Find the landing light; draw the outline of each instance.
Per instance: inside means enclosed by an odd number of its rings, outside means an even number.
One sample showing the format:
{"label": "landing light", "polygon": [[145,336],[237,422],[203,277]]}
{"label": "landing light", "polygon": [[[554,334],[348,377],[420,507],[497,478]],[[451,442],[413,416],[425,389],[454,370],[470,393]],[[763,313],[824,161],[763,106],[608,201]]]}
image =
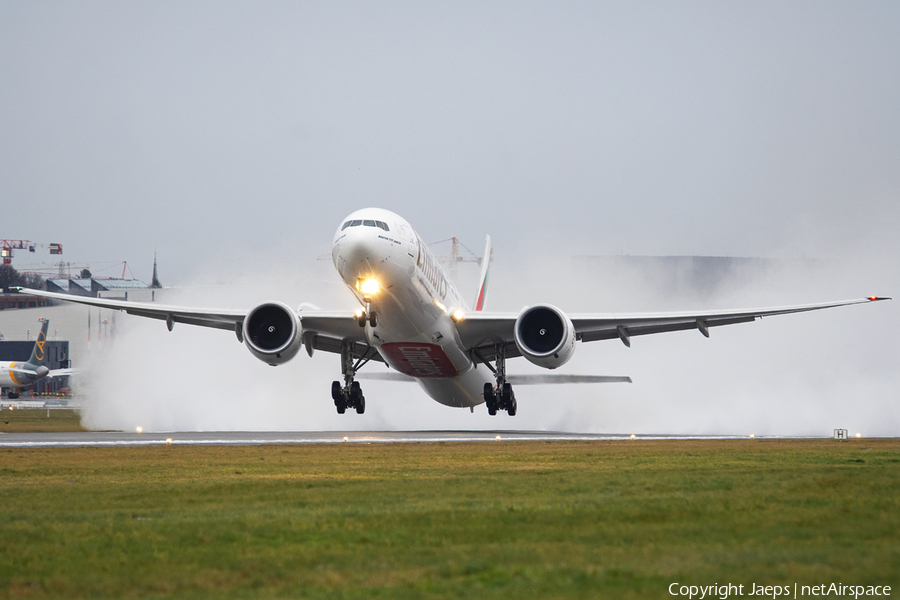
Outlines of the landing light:
{"label": "landing light", "polygon": [[460,310],[458,310],[453,313],[452,317],[454,321],[458,322],[464,320],[465,316],[463,312]]}
{"label": "landing light", "polygon": [[358,288],[361,293],[365,296],[372,296],[378,293],[380,289],[380,285],[377,279],[371,278],[360,282]]}
{"label": "landing light", "polygon": [[631,441],[632,440],[636,439],[636,437],[633,433],[630,437]]}
{"label": "landing light", "polygon": [[856,436],[858,439],[861,438],[861,433],[857,433]]}
{"label": "landing light", "polygon": [[136,433],[140,433],[142,432],[142,428],[141,426],[137,426],[136,429]]}

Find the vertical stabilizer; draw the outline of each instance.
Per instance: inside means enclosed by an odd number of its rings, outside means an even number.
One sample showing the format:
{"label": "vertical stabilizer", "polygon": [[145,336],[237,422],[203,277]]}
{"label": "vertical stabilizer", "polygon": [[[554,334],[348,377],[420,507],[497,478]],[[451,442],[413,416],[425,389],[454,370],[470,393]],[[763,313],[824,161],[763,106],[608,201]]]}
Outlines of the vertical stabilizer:
{"label": "vertical stabilizer", "polygon": [[491,239],[489,235],[486,238],[485,250],[483,254],[478,292],[474,306],[474,311],[482,311],[486,297],[489,274],[489,270],[491,259]]}
{"label": "vertical stabilizer", "polygon": [[31,356],[27,362],[28,365],[38,366],[42,364],[46,358],[45,351],[45,345],[49,324],[49,319],[42,319],[42,327],[34,346]]}

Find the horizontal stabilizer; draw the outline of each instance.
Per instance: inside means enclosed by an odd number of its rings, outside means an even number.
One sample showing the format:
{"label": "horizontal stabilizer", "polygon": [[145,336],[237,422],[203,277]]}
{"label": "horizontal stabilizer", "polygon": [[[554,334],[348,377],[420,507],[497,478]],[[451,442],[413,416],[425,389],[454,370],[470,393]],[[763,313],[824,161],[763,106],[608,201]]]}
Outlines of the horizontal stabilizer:
{"label": "horizontal stabilizer", "polygon": [[382,373],[358,373],[355,375],[356,379],[360,379],[382,381],[390,381],[409,382],[414,383],[416,379],[398,372],[384,372]]}
{"label": "horizontal stabilizer", "polygon": [[[631,377],[625,376],[572,375],[559,374],[536,374],[532,375],[507,375],[507,380],[510,384],[517,385],[569,384],[627,383],[632,383]],[[362,379],[388,381],[415,382],[415,378],[396,372],[387,372],[383,373],[358,373],[355,378]]]}
{"label": "horizontal stabilizer", "polygon": [[9,372],[25,375],[28,375],[34,377],[38,377],[39,373],[35,370],[29,369],[13,368],[9,368]]}
{"label": "horizontal stabilizer", "polygon": [[586,384],[609,383],[632,383],[631,377],[625,376],[572,375],[558,374],[535,374],[533,375],[511,375],[507,376],[507,381],[514,385],[569,384]]}

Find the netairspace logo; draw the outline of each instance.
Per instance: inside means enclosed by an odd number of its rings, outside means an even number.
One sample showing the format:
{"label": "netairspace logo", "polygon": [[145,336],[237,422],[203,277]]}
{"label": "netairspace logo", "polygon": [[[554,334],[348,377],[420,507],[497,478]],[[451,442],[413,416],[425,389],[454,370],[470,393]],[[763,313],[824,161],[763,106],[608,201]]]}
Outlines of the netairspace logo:
{"label": "netairspace logo", "polygon": [[[763,586],[753,583],[748,586],[741,584],[715,584],[705,586],[685,585],[675,582],[670,585],[668,589],[670,596],[685,596],[691,599],[718,598],[722,600],[736,596],[750,596],[758,598],[793,598],[826,596],[849,597],[857,598],[862,597],[891,596],[891,586],[879,586],[847,585],[840,583],[813,585],[802,585],[795,583],[791,585],[771,585]],[[744,587],[748,588],[745,593]]]}

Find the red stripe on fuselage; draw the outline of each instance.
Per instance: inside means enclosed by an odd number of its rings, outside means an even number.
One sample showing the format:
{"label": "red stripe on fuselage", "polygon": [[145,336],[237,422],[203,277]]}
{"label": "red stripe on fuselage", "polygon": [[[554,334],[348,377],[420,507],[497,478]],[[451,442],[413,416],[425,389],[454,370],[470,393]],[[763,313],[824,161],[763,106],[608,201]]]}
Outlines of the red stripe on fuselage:
{"label": "red stripe on fuselage", "polygon": [[379,349],[393,366],[403,374],[418,378],[451,377],[460,374],[441,347],[435,344],[402,342],[395,342],[382,344]]}

